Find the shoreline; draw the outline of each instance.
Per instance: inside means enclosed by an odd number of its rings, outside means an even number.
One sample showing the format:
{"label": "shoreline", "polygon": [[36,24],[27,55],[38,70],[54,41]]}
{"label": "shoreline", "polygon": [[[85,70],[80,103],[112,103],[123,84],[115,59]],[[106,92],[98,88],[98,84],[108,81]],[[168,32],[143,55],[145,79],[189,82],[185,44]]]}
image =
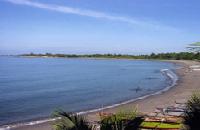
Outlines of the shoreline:
{"label": "shoreline", "polygon": [[154,95],[158,95],[163,93],[167,91],[171,88],[175,86],[176,85],[179,78],[178,77],[172,70],[167,69],[164,69],[160,70],[162,74],[169,78],[170,81],[171,79],[172,83],[170,85],[165,87],[165,88],[158,91],[156,91],[152,93],[146,95],[140,96],[136,98],[131,99],[117,103],[100,108],[94,109],[93,109],[85,111],[78,112],[77,114],[83,115],[87,115],[91,113],[94,113],[102,111],[109,109],[110,109],[121,106],[122,105],[124,105],[135,102],[135,101],[144,99]]}
{"label": "shoreline", "polygon": [[[181,68],[176,70],[177,76],[178,74],[179,79],[174,87],[171,87],[169,90],[159,94],[152,95],[147,98],[138,100],[115,108],[105,110],[104,112],[110,113],[117,112],[121,110],[130,110],[130,109],[135,107],[139,110],[138,112],[145,114],[149,114],[153,112],[154,112],[157,107],[165,107],[176,104],[174,103],[177,102],[186,102],[187,100],[191,95],[194,91],[200,90],[200,85],[199,87],[200,82],[198,78],[199,75],[200,77],[200,71],[192,71],[190,70],[190,66],[195,65],[200,65],[200,63],[195,61],[186,61],[180,60],[182,61],[177,61],[173,60],[175,61],[166,61],[181,65],[183,67]],[[98,120],[96,115],[93,115],[96,113],[91,113],[93,114],[88,114],[88,119],[92,120],[93,121]]]}
{"label": "shoreline", "polygon": [[[178,77],[176,73],[169,69],[162,69],[160,70],[162,74],[169,78],[169,81],[170,79],[172,83],[168,86],[163,89],[154,92],[149,94],[145,95],[132,99],[127,100],[117,103],[113,104],[100,108],[91,109],[84,111],[76,112],[76,114],[81,115],[87,115],[93,113],[97,113],[105,110],[110,109],[124,105],[134,102],[138,100],[141,100],[150,97],[150,96],[162,94],[163,92],[167,91],[171,88],[175,86],[179,78]],[[30,126],[38,125],[44,123],[56,121],[56,120],[60,118],[53,118],[47,117],[45,118],[36,120],[21,122],[17,123],[19,122],[3,125],[4,128],[2,129],[14,129],[19,127]],[[0,130],[3,128],[1,127],[0,127]]]}
{"label": "shoreline", "polygon": [[[143,96],[143,98],[141,97],[138,98],[133,100],[134,99],[124,102],[126,103],[119,104],[115,106],[110,108],[111,107],[104,108],[103,112],[115,112],[120,110],[129,108],[129,109],[134,107],[132,106],[138,106],[139,112],[146,113],[153,112],[151,102],[149,106],[147,105],[149,101],[156,100],[154,99],[160,100],[159,97],[162,97],[163,94],[166,95],[172,92],[173,90],[178,88],[184,82],[183,77],[184,79],[184,74],[185,70],[189,68],[190,65],[188,64],[190,62],[195,62],[190,64],[192,65],[198,63],[194,61],[170,61],[166,60],[163,62],[169,62],[177,64],[179,64],[183,67],[178,70],[175,71],[178,73],[176,73],[179,77],[180,78],[175,86],[169,88],[163,92],[163,90],[155,93]],[[49,122],[42,122],[36,125],[28,124],[25,126],[18,127],[16,128],[12,128],[12,130],[37,130],[35,129],[44,130],[51,130],[51,125],[50,125],[53,120]],[[99,111],[92,112],[88,114],[86,114],[86,116],[89,120],[90,121],[94,121],[98,120],[97,114],[96,113],[102,110],[97,110]],[[169,102],[165,103],[164,102],[160,104],[168,104],[169,106]],[[167,99],[169,98],[165,98],[165,100]],[[146,105],[144,104],[146,101]],[[158,107],[160,106],[155,105]],[[148,108],[148,111],[145,111],[147,110]],[[146,106],[148,107],[144,107],[145,106]],[[146,110],[145,109],[143,108],[146,108]],[[165,87],[164,89],[166,89]],[[155,94],[156,93],[158,94]],[[155,107],[154,108],[155,110]],[[1,127],[0,129],[1,130]]]}

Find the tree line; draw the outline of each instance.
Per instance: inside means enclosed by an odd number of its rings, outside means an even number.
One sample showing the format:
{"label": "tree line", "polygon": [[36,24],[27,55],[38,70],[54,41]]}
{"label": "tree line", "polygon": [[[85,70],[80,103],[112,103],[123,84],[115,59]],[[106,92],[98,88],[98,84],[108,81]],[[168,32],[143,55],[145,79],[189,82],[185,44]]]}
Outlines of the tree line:
{"label": "tree line", "polygon": [[37,54],[33,53],[27,54],[23,54],[19,56],[27,56],[44,57],[53,57],[70,58],[110,58],[127,59],[150,59],[167,60],[200,60],[200,52],[195,53],[193,52],[181,52],[177,53],[173,52],[175,53],[152,53],[148,55],[137,55],[119,54],[81,54],[83,55],[75,54],[51,54],[53,53]]}

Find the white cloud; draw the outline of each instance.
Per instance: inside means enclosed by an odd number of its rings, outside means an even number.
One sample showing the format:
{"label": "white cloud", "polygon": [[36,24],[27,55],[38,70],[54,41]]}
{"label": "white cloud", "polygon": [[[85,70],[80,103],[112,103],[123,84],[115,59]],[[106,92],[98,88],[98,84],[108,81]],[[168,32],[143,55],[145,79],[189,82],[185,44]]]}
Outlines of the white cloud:
{"label": "white cloud", "polygon": [[91,10],[82,9],[78,8],[74,8],[66,6],[55,5],[42,3],[32,1],[28,0],[3,0],[9,2],[13,4],[25,5],[33,7],[38,8],[55,11],[68,14],[72,14],[84,16],[96,18],[100,18],[109,20],[121,22],[125,22],[133,25],[150,28],[158,30],[163,30],[176,31],[178,30],[174,28],[169,26],[158,24],[159,23],[154,24],[150,22],[148,22],[136,20],[132,18],[121,16],[116,16],[101,12],[99,12]]}

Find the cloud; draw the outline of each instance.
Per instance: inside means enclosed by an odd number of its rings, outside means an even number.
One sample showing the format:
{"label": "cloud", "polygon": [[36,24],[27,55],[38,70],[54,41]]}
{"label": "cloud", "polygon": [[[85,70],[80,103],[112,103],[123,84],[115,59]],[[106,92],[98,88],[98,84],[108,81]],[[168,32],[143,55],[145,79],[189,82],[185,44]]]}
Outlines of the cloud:
{"label": "cloud", "polygon": [[178,30],[174,28],[166,25],[162,25],[158,23],[154,23],[136,20],[132,18],[123,16],[119,16],[111,15],[107,13],[99,12],[91,10],[82,9],[78,8],[72,8],[72,7],[49,4],[41,3],[28,0],[3,0],[8,2],[10,2],[9,3],[21,5],[25,5],[33,7],[38,8],[49,10],[63,13],[70,14],[85,16],[89,17],[105,19],[119,22],[123,22],[128,23],[133,25],[142,27],[155,29],[158,30],[165,30],[176,31]]}

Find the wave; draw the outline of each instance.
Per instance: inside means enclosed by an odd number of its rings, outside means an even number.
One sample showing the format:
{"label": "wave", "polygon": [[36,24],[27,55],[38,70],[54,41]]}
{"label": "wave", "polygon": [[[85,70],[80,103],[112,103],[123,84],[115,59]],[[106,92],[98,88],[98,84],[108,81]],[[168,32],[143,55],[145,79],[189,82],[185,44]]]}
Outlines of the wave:
{"label": "wave", "polygon": [[[162,94],[163,92],[168,91],[168,90],[176,85],[178,80],[178,77],[172,70],[168,69],[161,69],[160,72],[164,75],[166,76],[172,81],[171,85],[168,86],[161,90],[154,93],[143,96],[133,99],[128,100],[121,103],[117,103],[109,106],[107,106],[100,108],[90,110],[79,112],[75,113],[79,115],[83,115],[85,114],[97,112],[112,108],[131,103],[135,101],[140,100],[147,98],[151,96]],[[23,126],[29,126],[33,125],[42,124],[47,122],[51,122],[59,119],[61,118],[50,118],[46,119],[40,120],[28,122],[15,124],[11,125],[5,125],[0,127],[0,130],[8,130],[12,128],[17,128]]]}
{"label": "wave", "polygon": [[161,94],[166,91],[167,91],[171,88],[177,84],[178,78],[178,77],[172,70],[168,69],[164,69],[160,70],[162,74],[166,75],[172,82],[172,84],[168,86],[161,90],[154,93],[143,96],[133,99],[128,100],[121,103],[117,103],[109,106],[104,106],[106,107],[90,110],[76,113],[79,114],[81,114],[79,115],[90,113],[97,112],[112,108],[117,107],[121,105],[129,104],[130,103],[135,101],[144,99],[151,96]]}
{"label": "wave", "polygon": [[20,127],[23,126],[30,126],[34,125],[41,124],[48,122],[56,121],[57,120],[61,118],[59,117],[55,118],[49,118],[41,120],[27,122],[23,123],[19,123],[10,125],[5,125],[1,127],[0,126],[0,130],[7,130]]}
{"label": "wave", "polygon": [[51,118],[40,120],[28,122],[23,123],[19,123],[10,125],[5,125],[1,127],[0,126],[0,130],[7,130],[20,127],[23,126],[30,126],[34,125],[41,124],[48,122],[56,121],[57,120],[61,118],[59,117],[57,118]]}

